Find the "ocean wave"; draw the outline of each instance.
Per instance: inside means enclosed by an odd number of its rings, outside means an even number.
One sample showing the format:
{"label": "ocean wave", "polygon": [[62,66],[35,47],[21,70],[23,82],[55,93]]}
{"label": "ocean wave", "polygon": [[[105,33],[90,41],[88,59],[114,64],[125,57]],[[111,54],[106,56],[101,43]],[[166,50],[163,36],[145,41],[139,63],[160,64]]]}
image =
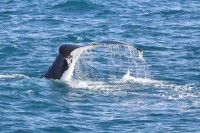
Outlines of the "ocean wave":
{"label": "ocean wave", "polygon": [[159,9],[151,10],[147,13],[147,12],[142,15],[147,16],[149,16],[160,15],[164,17],[164,16],[168,17],[166,16],[174,16],[172,17],[179,15],[183,15],[191,13],[192,12],[186,9],[180,8],[162,8],[164,9],[157,8]]}
{"label": "ocean wave", "polygon": [[52,5],[51,8],[52,9],[59,9],[64,10],[70,12],[82,12],[91,10],[95,9],[95,10],[103,7],[100,7],[100,5],[98,5],[89,1],[85,0],[84,1],[82,0],[70,0],[66,1],[59,1],[59,2]]}

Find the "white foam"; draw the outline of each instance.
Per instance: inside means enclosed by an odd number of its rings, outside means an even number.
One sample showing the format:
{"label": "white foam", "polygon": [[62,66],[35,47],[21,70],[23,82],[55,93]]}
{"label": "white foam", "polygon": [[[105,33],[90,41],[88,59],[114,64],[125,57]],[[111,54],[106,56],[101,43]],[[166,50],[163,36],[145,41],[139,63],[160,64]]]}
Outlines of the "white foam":
{"label": "white foam", "polygon": [[24,92],[28,93],[26,94],[31,94],[35,92],[32,90],[28,90]]}
{"label": "white foam", "polygon": [[87,89],[93,91],[100,91],[106,93],[113,92],[111,93],[115,92],[118,92],[122,90],[124,87],[125,89],[126,84],[118,82],[119,81],[112,81],[112,83],[110,83],[102,81],[88,81],[90,80],[86,81],[75,80],[67,82],[69,86],[73,87],[71,88],[82,89]]}
{"label": "white foam", "polygon": [[161,81],[159,81],[148,78],[146,78],[134,77],[130,75],[130,71],[128,69],[127,74],[125,74],[122,78],[122,80],[126,82],[128,81],[132,82],[131,81],[136,83],[149,84],[159,84],[163,82]]}
{"label": "white foam", "polygon": [[0,75],[0,78],[28,78],[28,76],[21,74],[7,74],[3,75]]}
{"label": "white foam", "polygon": [[79,36],[77,37],[77,41],[79,41],[83,40],[83,38]]}

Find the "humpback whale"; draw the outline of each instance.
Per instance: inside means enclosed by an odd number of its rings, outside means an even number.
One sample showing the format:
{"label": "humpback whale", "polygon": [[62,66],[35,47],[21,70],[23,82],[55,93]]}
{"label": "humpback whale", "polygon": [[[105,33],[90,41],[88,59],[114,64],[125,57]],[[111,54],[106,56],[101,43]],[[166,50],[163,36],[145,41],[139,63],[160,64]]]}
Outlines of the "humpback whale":
{"label": "humpback whale", "polygon": [[[72,75],[73,75],[73,72],[75,64],[82,52],[83,52],[88,49],[98,47],[109,45],[118,45],[123,46],[125,45],[130,46],[129,44],[121,42],[115,41],[99,41],[101,42],[97,42],[82,44],[64,44],[59,47],[59,53],[55,60],[49,68],[47,72],[42,76],[43,78],[52,79],[56,79],[65,81],[69,81],[70,80]],[[135,47],[134,48],[136,49],[141,52],[142,52],[142,49]]]}

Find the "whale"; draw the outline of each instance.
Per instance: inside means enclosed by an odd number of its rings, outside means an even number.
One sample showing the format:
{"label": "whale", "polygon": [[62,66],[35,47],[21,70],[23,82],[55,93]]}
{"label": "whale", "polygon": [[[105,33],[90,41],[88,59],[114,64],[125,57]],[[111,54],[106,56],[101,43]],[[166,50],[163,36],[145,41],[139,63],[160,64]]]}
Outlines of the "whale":
{"label": "whale", "polygon": [[[113,41],[99,41],[101,42],[83,43],[75,43],[77,44],[72,43],[62,44],[59,48],[59,52],[57,56],[52,64],[42,77],[48,79],[56,79],[66,81],[70,81],[73,74],[74,67],[76,63],[76,62],[81,54],[83,52],[88,49],[91,49],[97,47],[105,46],[110,45],[108,46],[115,45],[125,46],[129,46],[131,45],[123,42]],[[142,50],[142,49],[135,47],[134,48],[141,52]]]}

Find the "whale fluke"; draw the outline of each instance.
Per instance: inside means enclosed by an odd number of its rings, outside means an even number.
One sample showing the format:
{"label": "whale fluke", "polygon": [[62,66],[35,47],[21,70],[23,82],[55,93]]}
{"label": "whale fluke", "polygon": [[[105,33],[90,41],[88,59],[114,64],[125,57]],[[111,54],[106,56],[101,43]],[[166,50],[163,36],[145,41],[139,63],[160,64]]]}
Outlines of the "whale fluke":
{"label": "whale fluke", "polygon": [[[55,60],[49,68],[47,72],[43,75],[43,78],[51,79],[55,79],[69,81],[73,73],[74,68],[75,64],[82,52],[88,49],[98,47],[109,45],[114,45],[125,46],[123,45],[132,46],[126,43],[115,41],[99,41],[101,42],[97,42],[82,44],[64,44],[59,47],[59,53]],[[135,47],[133,47],[139,51],[142,51],[142,49]]]}

